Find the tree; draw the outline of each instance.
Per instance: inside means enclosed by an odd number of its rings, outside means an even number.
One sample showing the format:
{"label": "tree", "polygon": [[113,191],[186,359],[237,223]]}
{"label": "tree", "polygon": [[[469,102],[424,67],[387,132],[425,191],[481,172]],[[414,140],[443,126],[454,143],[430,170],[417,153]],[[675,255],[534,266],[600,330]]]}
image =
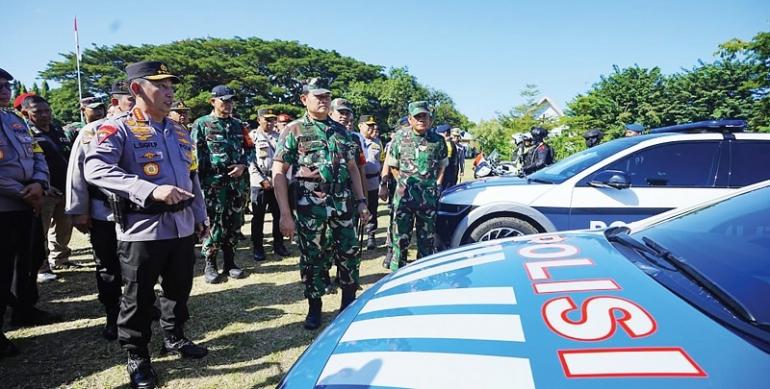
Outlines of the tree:
{"label": "tree", "polygon": [[50,89],[49,85],[47,81],[48,80],[43,80],[41,86],[40,90],[41,92],[41,96],[44,98],[48,98],[48,96]]}

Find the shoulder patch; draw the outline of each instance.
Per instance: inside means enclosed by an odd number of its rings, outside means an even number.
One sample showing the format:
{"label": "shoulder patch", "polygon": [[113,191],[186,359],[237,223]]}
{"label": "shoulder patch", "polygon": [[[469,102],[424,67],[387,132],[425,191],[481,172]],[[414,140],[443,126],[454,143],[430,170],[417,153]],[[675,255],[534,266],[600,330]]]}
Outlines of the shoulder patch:
{"label": "shoulder patch", "polygon": [[103,124],[98,130],[96,134],[97,144],[101,144],[102,143],[111,136],[117,132],[117,128],[110,124]]}

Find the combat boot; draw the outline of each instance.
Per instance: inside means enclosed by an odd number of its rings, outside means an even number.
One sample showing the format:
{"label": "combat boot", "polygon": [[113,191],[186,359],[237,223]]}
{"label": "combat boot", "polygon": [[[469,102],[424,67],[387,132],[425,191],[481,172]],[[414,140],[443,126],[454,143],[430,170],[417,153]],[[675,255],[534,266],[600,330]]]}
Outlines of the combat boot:
{"label": "combat boot", "polygon": [[367,250],[373,250],[377,248],[377,244],[375,239],[374,236],[370,236],[367,241]]}
{"label": "combat boot", "polygon": [[107,312],[106,323],[102,330],[102,336],[107,340],[112,341],[116,340],[118,336],[117,321],[119,312],[119,308],[116,306],[107,307]]}
{"label": "combat boot", "polygon": [[206,283],[212,284],[216,284],[222,282],[222,279],[219,274],[216,262],[216,258],[206,258],[206,262],[204,270],[204,278]]}
{"label": "combat boot", "polygon": [[340,311],[341,312],[355,300],[356,296],[357,287],[356,283],[351,285],[346,285],[342,286],[341,304]]}
{"label": "combat boot", "polygon": [[273,244],[273,250],[275,254],[281,257],[287,257],[291,255],[290,253],[285,246],[282,240],[280,241],[275,241]]}
{"label": "combat boot", "polygon": [[309,298],[308,300],[309,306],[308,313],[305,319],[304,328],[308,330],[313,330],[318,329],[321,325],[322,303],[321,298]]}
{"label": "combat boot", "polygon": [[253,249],[253,260],[257,262],[265,261],[266,257],[264,251],[264,249],[260,244],[259,246],[255,246]]}
{"label": "combat boot", "polygon": [[157,374],[151,364],[148,353],[144,353],[128,352],[127,370],[129,375],[131,388],[138,389],[152,389],[157,387]]}
{"label": "combat boot", "polygon": [[234,258],[235,256],[233,249],[229,248],[223,250],[224,263],[223,268],[223,273],[227,275],[232,278],[237,279],[245,278],[246,276],[245,272],[239,267],[237,265]]}
{"label": "combat boot", "polygon": [[164,354],[172,352],[178,353],[184,358],[188,358],[199,359],[205,357],[208,353],[208,349],[205,347],[197,345],[186,337],[172,334],[167,334],[164,338],[163,344],[161,348],[161,353]]}

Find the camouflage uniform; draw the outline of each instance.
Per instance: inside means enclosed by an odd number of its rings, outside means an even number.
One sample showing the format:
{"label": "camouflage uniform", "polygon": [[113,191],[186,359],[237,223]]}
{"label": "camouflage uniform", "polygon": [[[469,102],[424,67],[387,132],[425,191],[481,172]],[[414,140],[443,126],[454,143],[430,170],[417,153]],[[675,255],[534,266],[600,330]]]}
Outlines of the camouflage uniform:
{"label": "camouflage uniform", "polygon": [[[338,269],[338,282],[342,285],[358,285],[359,276],[358,245],[354,222],[355,207],[352,200],[353,196],[348,182],[350,178],[346,164],[357,157],[353,140],[342,126],[330,119],[318,122],[306,116],[289,124],[283,131],[279,140],[274,160],[292,166],[296,182],[291,186],[296,189],[289,194],[295,200],[294,215],[296,221],[301,254],[299,263],[301,278],[305,286],[304,296],[314,300],[324,295],[330,283],[329,272],[333,257]],[[331,230],[331,241],[325,238],[327,228]],[[328,255],[328,246],[332,246],[332,255]]]}
{"label": "camouflage uniform", "polygon": [[393,260],[390,261],[390,269],[395,270],[405,265],[413,227],[416,221],[418,258],[432,254],[434,250],[434,237],[436,212],[439,194],[437,180],[440,169],[448,164],[448,151],[444,138],[430,129],[421,135],[409,127],[396,132],[385,163],[399,171],[393,202],[394,214],[392,229]]}
{"label": "camouflage uniform", "polygon": [[244,174],[237,178],[228,177],[229,166],[235,164],[248,165],[248,156],[249,150],[244,142],[242,121],[232,117],[220,118],[210,114],[197,119],[193,124],[191,135],[196,145],[199,164],[199,174],[205,197],[207,212],[210,218],[211,234],[203,243],[202,251],[207,260],[215,260],[219,249],[223,250],[226,256],[233,251],[238,242],[240,229],[243,223],[244,194],[249,192],[248,174]]}

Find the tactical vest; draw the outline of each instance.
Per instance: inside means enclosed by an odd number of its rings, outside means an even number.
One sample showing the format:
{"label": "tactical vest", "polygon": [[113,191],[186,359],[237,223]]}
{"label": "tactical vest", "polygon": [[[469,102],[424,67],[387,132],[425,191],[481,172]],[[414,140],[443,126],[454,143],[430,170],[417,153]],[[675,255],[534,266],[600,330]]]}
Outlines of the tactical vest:
{"label": "tactical vest", "polygon": [[296,174],[297,179],[314,180],[319,180],[326,183],[345,183],[349,178],[347,169],[344,165],[345,161],[340,136],[330,125],[325,127],[305,117],[300,125],[300,132],[297,138],[298,158],[297,164],[299,168]]}

